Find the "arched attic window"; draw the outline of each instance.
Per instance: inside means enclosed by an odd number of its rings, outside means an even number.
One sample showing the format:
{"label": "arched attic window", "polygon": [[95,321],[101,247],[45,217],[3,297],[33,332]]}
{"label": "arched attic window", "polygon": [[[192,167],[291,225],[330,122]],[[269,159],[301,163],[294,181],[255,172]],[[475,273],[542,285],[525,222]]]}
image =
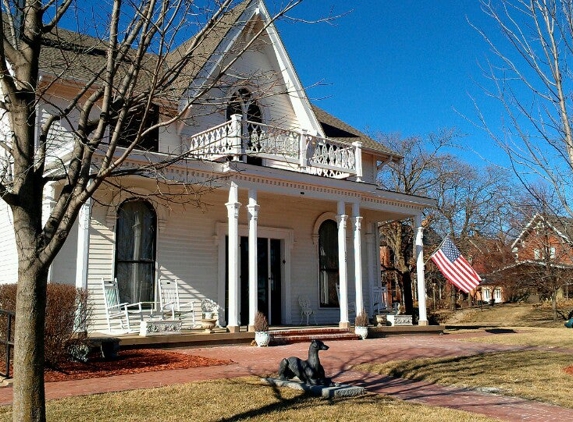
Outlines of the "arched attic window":
{"label": "arched attic window", "polygon": [[253,141],[253,133],[261,133],[255,124],[262,123],[262,114],[261,109],[252,95],[250,91],[245,88],[241,88],[231,96],[226,112],[226,117],[228,121],[234,113],[241,115],[242,127],[242,134],[248,137],[248,148],[250,153],[247,157],[247,163],[257,165],[262,165],[262,159],[253,155],[259,150],[258,146],[258,142]]}

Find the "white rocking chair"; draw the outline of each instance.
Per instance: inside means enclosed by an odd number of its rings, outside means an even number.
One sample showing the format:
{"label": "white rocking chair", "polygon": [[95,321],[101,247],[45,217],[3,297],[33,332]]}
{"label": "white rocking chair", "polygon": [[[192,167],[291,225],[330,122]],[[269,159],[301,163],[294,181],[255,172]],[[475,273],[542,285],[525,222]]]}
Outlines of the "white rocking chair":
{"label": "white rocking chair", "polygon": [[186,318],[190,319],[191,325],[194,329],[197,325],[195,318],[195,302],[192,300],[181,304],[180,300],[177,280],[160,279],[159,284],[160,312],[164,318],[169,318],[173,320],[178,319],[182,321]]}
{"label": "white rocking chair", "polygon": [[309,317],[312,316],[314,320],[314,324],[317,325],[317,323],[315,317],[315,313],[314,309],[312,309],[311,305],[310,300],[308,297],[304,296],[299,296],[298,298],[298,302],[301,309],[301,320],[300,322],[301,326],[304,319],[305,316],[306,318],[306,325],[309,325]]}
{"label": "white rocking chair", "polygon": [[118,289],[117,278],[111,281],[102,279],[102,284],[108,331],[110,333],[115,332],[112,328],[112,322],[115,321],[119,322],[119,333],[127,333],[135,331],[131,328],[130,315],[138,315],[140,322],[145,314],[152,314],[153,308],[145,309],[142,305],[147,302],[142,302],[130,304],[126,302],[120,302],[119,287]]}

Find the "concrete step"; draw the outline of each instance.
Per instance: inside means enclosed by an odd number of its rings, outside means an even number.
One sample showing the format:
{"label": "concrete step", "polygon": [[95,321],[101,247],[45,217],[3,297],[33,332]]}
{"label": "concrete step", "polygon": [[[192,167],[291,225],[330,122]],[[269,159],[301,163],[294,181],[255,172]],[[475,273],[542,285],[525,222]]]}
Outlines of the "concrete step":
{"label": "concrete step", "polygon": [[314,339],[318,339],[326,342],[340,340],[356,340],[360,338],[353,332],[347,330],[336,328],[309,328],[306,329],[275,330],[271,331],[271,345],[275,345],[290,344],[300,342],[309,342]]}

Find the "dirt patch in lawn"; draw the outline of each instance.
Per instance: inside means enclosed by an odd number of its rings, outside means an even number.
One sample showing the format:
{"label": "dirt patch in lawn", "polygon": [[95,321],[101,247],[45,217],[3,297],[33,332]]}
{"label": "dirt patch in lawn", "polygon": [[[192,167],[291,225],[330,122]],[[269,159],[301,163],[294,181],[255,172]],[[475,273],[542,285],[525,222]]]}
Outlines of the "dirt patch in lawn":
{"label": "dirt patch in lawn", "polygon": [[159,349],[136,349],[132,350],[122,350],[116,359],[110,360],[105,360],[101,358],[93,358],[87,362],[66,362],[57,369],[45,369],[45,381],[49,382],[73,380],[139,373],[176,369],[182,369],[230,364],[234,361],[214,359]]}
{"label": "dirt patch in lawn", "polygon": [[573,376],[573,366],[568,366],[570,367],[566,367],[564,370],[566,373]]}

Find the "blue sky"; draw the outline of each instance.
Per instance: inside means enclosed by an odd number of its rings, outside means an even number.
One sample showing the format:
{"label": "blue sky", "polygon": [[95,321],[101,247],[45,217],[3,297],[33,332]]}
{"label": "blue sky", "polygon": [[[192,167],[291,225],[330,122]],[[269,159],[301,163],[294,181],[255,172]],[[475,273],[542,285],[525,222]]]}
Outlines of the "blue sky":
{"label": "blue sky", "polygon": [[279,30],[303,85],[308,87],[319,82],[322,86],[309,88],[307,92],[312,101],[336,116],[361,130],[399,133],[404,136],[423,135],[445,128],[456,128],[465,135],[460,141],[466,151],[459,153],[463,159],[480,164],[491,163],[506,164],[505,156],[488,136],[471,122],[478,119],[472,97],[477,102],[493,127],[500,124],[501,110],[496,102],[486,96],[482,87],[487,81],[481,68],[491,54],[485,42],[468,21],[494,35],[496,26],[480,9],[478,0],[359,0],[350,2],[339,0],[306,0],[291,14],[306,19],[318,18],[331,12],[335,14],[352,11],[331,24],[278,23]]}

